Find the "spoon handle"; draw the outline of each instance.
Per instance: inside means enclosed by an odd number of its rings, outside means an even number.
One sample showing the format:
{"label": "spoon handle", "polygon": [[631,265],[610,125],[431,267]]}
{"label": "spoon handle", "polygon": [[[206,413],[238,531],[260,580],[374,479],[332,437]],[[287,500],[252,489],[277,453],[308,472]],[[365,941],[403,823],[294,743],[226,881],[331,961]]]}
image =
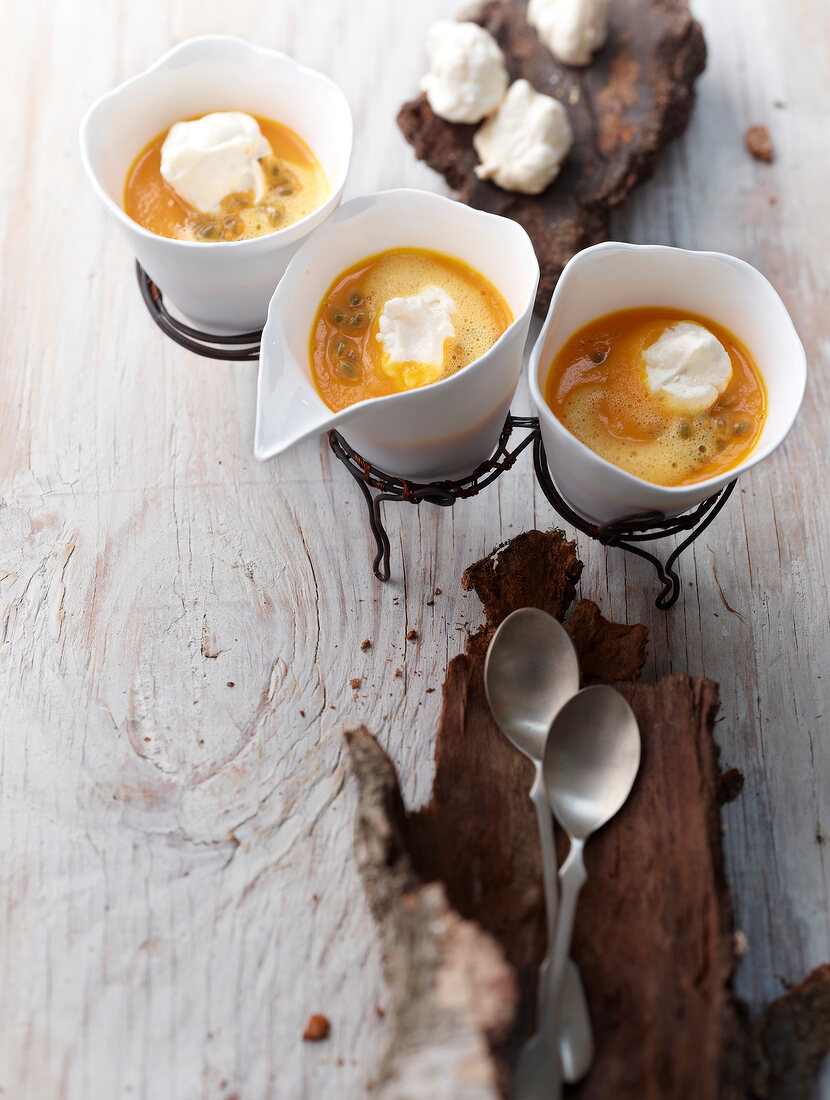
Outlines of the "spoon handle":
{"label": "spoon handle", "polygon": [[539,1016],[548,999],[550,964],[557,923],[558,895],[557,861],[554,840],[553,821],[544,786],[542,767],[538,764],[530,795],[536,810],[538,822],[543,876],[543,884],[546,918],[546,950],[545,959],[540,971],[540,978],[537,1001]]}
{"label": "spoon handle", "polygon": [[577,1082],[586,1074],[592,1063],[594,1054],[593,1035],[586,1000],[579,973],[573,961],[568,959],[565,964],[562,992],[555,1006],[551,1000],[552,951],[555,940],[559,902],[558,867],[554,840],[553,819],[542,781],[542,772],[540,767],[531,791],[531,797],[537,812],[543,872],[543,883],[546,913],[546,955],[540,966],[537,994],[537,1030],[547,1028],[552,1050],[558,1050],[564,1080],[569,1083]]}
{"label": "spoon handle", "polygon": [[560,1006],[565,969],[569,955],[577,903],[580,891],[587,877],[583,858],[584,840],[572,837],[569,853],[559,872],[559,878],[561,891],[559,913],[553,944],[550,973],[550,995],[554,1013],[554,1020],[558,1021],[560,1014]]}

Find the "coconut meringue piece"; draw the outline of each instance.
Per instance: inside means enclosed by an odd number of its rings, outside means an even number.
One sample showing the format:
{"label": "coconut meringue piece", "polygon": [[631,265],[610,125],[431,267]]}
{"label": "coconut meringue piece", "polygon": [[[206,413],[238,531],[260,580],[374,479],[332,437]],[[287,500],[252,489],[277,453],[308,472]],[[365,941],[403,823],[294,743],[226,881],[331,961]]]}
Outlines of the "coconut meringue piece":
{"label": "coconut meringue piece", "polygon": [[161,175],[187,204],[202,212],[217,211],[226,195],[253,190],[255,203],[261,199],[265,191],[265,177],[258,160],[271,154],[271,147],[253,116],[240,112],[215,112],[192,121],[175,123],[170,129],[161,149]]}
{"label": "coconut meringue piece", "polygon": [[430,60],[430,71],[422,80],[422,88],[434,113],[449,122],[476,123],[494,110],[504,97],[508,84],[508,76],[504,56],[496,41],[490,33],[475,23],[440,20],[431,26],[428,33],[427,48]]}
{"label": "coconut meringue piece", "polygon": [[526,19],[537,31],[540,38],[558,61],[571,66],[585,66],[590,63],[592,54],[602,46],[606,40],[608,15],[608,0],[529,0]]}
{"label": "coconut meringue piece", "polygon": [[643,354],[646,387],[650,392],[661,396],[674,407],[690,412],[701,412],[711,407],[717,398],[723,393],[732,377],[732,365],[727,351],[713,333],[699,324],[682,321],[668,326],[656,341],[647,348]]}
{"label": "coconut meringue piece", "polygon": [[456,306],[452,298],[437,286],[430,286],[414,296],[393,298],[386,302],[379,319],[379,330],[376,337],[384,349],[383,370],[410,389],[439,379],[444,366],[445,341],[456,334],[449,315],[456,312]]}
{"label": "coconut meringue piece", "polygon": [[479,179],[490,179],[505,190],[536,194],[544,190],[557,175],[573,141],[573,136],[566,110],[558,100],[536,92],[528,80],[520,79],[512,84],[498,109],[479,129],[473,137],[473,145],[481,163],[474,169]]}

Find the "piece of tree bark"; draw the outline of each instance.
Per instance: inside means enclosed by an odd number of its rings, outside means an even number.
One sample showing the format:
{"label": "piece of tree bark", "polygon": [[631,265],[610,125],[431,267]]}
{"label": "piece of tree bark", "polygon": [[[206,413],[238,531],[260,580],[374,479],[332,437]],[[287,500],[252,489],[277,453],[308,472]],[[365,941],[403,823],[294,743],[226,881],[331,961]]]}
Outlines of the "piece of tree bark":
{"label": "piece of tree bark", "polygon": [[502,620],[513,611],[522,607],[538,607],[561,620],[572,602],[583,566],[576,556],[575,545],[554,532],[532,530],[520,534],[465,570],[461,582],[464,591],[474,590],[481,601],[487,622],[467,640],[467,652],[483,655],[486,651],[493,633]]}
{"label": "piece of tree bark", "polygon": [[373,1082],[372,1097],[391,1100],[499,1100],[507,1068],[496,1052],[512,1028],[517,1001],[515,977],[496,942],[476,925],[459,917],[448,905],[444,888],[438,881],[425,886],[413,870],[408,850],[407,821],[393,764],[364,727],[344,734],[359,789],[354,848],[369,904],[380,933],[388,998],[386,1014],[390,1040]]}
{"label": "piece of tree bark", "polygon": [[824,965],[811,972],[805,980],[768,1006],[752,1026],[750,1050],[750,1078],[752,1095],[760,1100],[808,1100],[812,1094],[812,1083],[821,1062],[830,1050],[830,965]]}
{"label": "piece of tree bark", "polygon": [[[643,763],[633,794],[613,824],[592,838],[585,853],[589,876],[580,901],[572,953],[582,972],[597,1039],[597,1065],[573,1094],[588,1100],[611,1097],[662,1100],[666,1097],[737,1098],[742,1092],[742,1028],[729,985],[734,964],[731,904],[724,876],[717,799],[717,750],[711,734],[718,689],[709,681],[676,675],[658,684],[616,684],[636,713],[643,738]],[[493,934],[519,973],[523,999],[520,1025],[527,1035],[532,1014],[533,969],[544,947],[540,862],[535,815],[528,797],[533,768],[501,735],[489,714],[484,693],[481,657],[462,655],[450,663],[436,748],[436,781],[428,808],[409,817],[414,864],[425,878],[440,878],[455,909]]]}
{"label": "piece of tree bark", "polygon": [[566,105],[574,136],[573,146],[557,179],[538,197],[505,191],[473,174],[478,160],[471,144],[475,126],[449,123],[434,115],[423,95],[401,107],[397,123],[419,157],[442,174],[464,203],[516,219],[529,232],[542,270],[536,308],[543,315],[563,266],[576,251],[606,238],[611,210],[624,201],[632,189],[652,175],[662,148],[685,129],[693,105],[695,80],[705,67],[706,49],[700,26],[691,16],[686,0],[616,0],[611,4],[608,41],[586,69],[577,69],[558,64],[527,22],[525,0],[490,0],[465,15],[489,29],[504,50],[511,78],[525,77],[541,92],[555,96]]}
{"label": "piece of tree bark", "polygon": [[584,680],[638,680],[646,659],[648,632],[644,625],[613,623],[603,617],[598,607],[592,600],[582,599],[576,606],[564,625],[577,651],[582,676]]}

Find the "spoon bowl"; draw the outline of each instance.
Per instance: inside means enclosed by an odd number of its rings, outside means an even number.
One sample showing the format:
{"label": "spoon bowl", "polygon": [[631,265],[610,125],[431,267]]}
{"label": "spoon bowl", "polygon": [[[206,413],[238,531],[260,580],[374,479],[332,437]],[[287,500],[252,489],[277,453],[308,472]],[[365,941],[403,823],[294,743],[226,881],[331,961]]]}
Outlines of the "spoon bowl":
{"label": "spoon bowl", "polygon": [[557,712],[579,689],[579,667],[573,644],[562,625],[548,613],[534,608],[522,608],[512,613],[500,624],[490,643],[485,663],[485,684],[488,701],[496,722],[511,742],[533,761],[541,761],[550,726]]}
{"label": "spoon bowl", "polygon": [[545,748],[543,766],[546,790],[554,815],[569,835],[583,840],[613,817],[625,802],[632,788],[640,763],[641,748],[638,723],[627,701],[614,689],[603,685],[584,689],[565,703],[552,724]]}

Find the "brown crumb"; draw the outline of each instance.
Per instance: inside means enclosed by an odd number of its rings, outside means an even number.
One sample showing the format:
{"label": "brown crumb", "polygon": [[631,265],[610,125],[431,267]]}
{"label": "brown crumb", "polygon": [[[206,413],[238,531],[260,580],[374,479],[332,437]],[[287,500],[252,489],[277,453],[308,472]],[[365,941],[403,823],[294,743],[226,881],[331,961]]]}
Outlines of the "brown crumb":
{"label": "brown crumb", "polygon": [[399,667],[395,669],[394,678],[398,678],[402,677],[402,671]]}
{"label": "brown crumb", "polygon": [[755,159],[768,163],[773,162],[773,146],[767,128],[763,125],[757,125],[749,128],[745,135],[745,144],[747,149]]}
{"label": "brown crumb", "polygon": [[376,1004],[375,1007],[375,1015],[381,1018],[385,1017],[385,1010],[381,1006]]}
{"label": "brown crumb", "polygon": [[367,637],[361,644],[360,648],[364,652],[371,648],[372,644],[371,640]]}
{"label": "brown crumb", "polygon": [[418,633],[414,629],[410,629],[406,635],[406,639],[412,641],[418,639]]}
{"label": "brown crumb", "polygon": [[143,740],[146,742],[148,742],[152,739],[148,736],[145,736]]}
{"label": "brown crumb", "polygon": [[233,681],[228,681],[227,683],[227,687],[232,688],[236,685],[235,684]]}
{"label": "brown crumb", "polygon": [[440,588],[436,587],[433,594],[437,596],[442,594],[442,590]]}
{"label": "brown crumb", "polygon": [[434,598],[430,600],[426,601],[426,606],[434,606]]}
{"label": "brown crumb", "polygon": [[309,1019],[306,1029],[302,1037],[304,1041],[321,1041],[327,1038],[330,1032],[330,1023],[327,1017],[322,1014],[313,1014]]}
{"label": "brown crumb", "polygon": [[432,693],[436,690],[433,688],[429,688],[425,690],[427,694]]}
{"label": "brown crumb", "polygon": [[299,712],[301,717],[305,717],[305,710],[300,710],[300,712]]}
{"label": "brown crumb", "polygon": [[717,793],[717,801],[720,806],[733,801],[739,796],[743,789],[744,785],[744,776],[738,769],[733,767],[720,775],[718,780]]}
{"label": "brown crumb", "polygon": [[357,690],[361,685],[362,681],[360,677],[354,677],[350,679],[350,686],[353,690]]}

